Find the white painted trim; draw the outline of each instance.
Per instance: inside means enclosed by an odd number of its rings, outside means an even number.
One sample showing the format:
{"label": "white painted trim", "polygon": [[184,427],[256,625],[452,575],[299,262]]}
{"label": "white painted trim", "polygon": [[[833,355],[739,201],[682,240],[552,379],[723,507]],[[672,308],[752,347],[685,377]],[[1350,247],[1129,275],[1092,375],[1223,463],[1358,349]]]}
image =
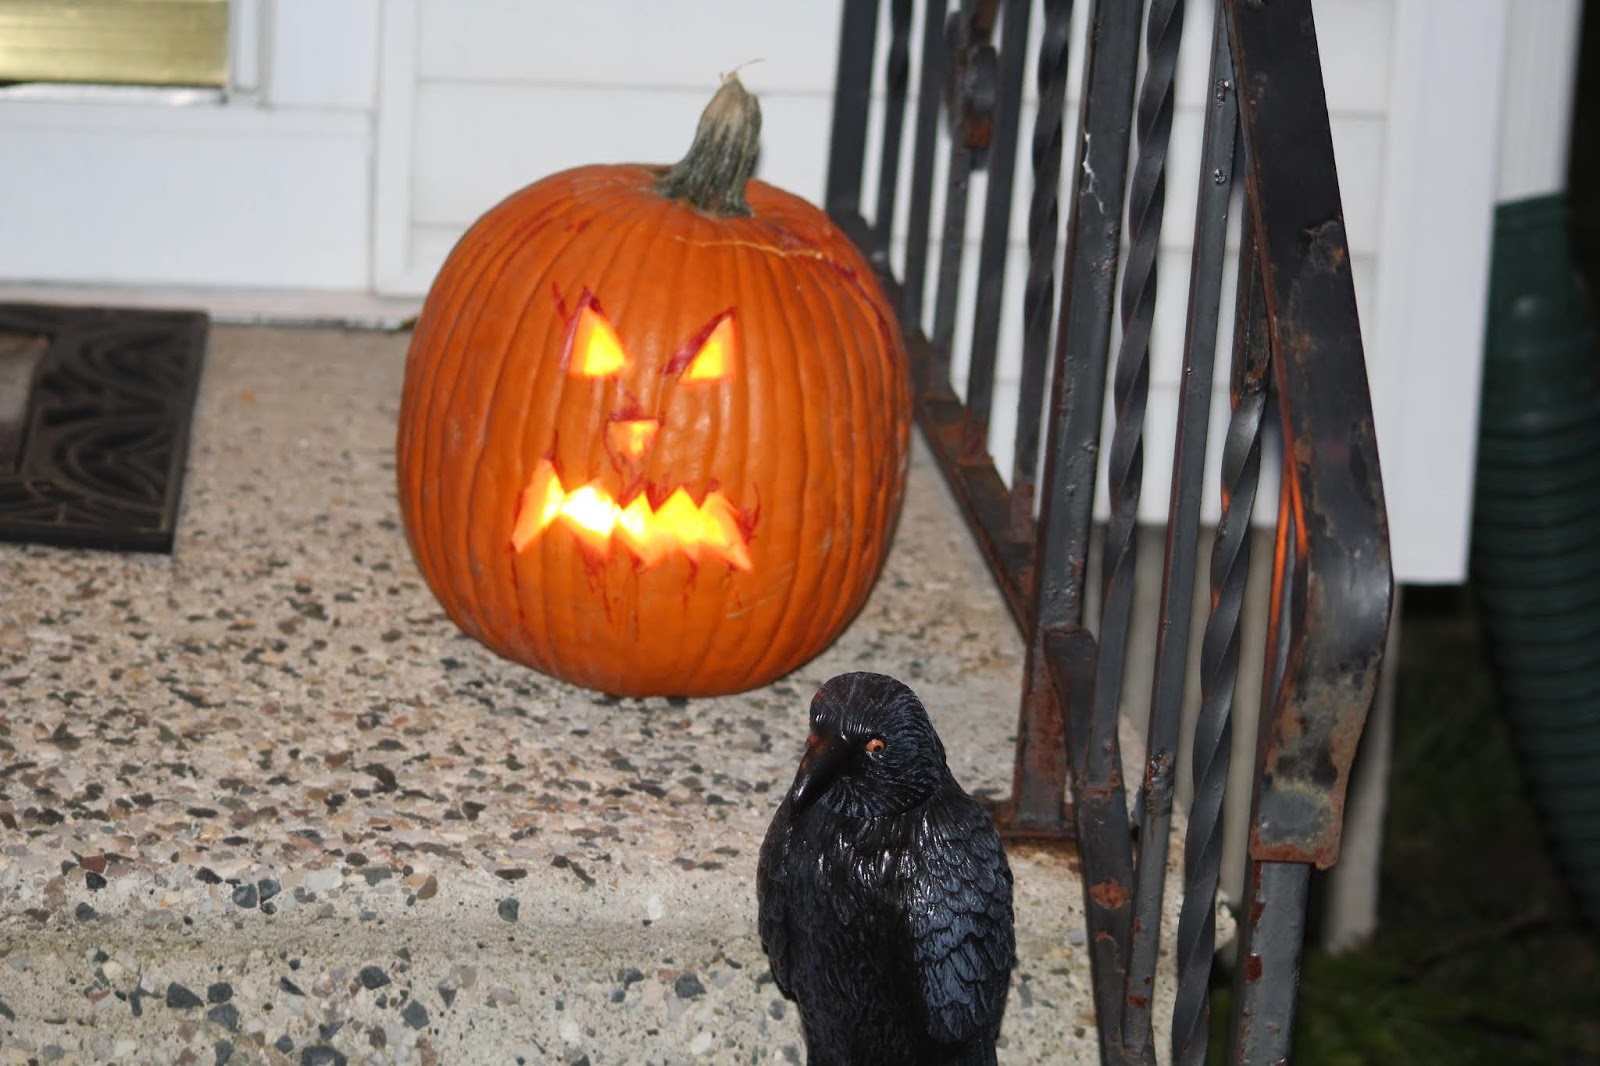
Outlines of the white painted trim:
{"label": "white painted trim", "polygon": [[213,88],[127,85],[121,84],[24,82],[0,87],[0,111],[9,111],[14,104],[81,105],[135,105],[164,108],[217,107],[228,103],[224,90]]}
{"label": "white painted trim", "polygon": [[215,322],[228,324],[313,326],[369,329],[398,329],[419,312],[420,299],[384,299],[362,290],[268,290],[235,288],[219,289],[105,285],[0,284],[0,303],[42,303],[55,305],[197,310],[206,312]]}
{"label": "white painted trim", "polygon": [[373,218],[372,287],[378,294],[413,293],[428,283],[413,276],[411,229],[415,102],[420,42],[418,0],[382,0],[381,15],[378,92],[373,173]]}
{"label": "white painted trim", "polygon": [[264,89],[264,74],[268,67],[264,53],[270,34],[265,32],[265,7],[272,0],[229,0],[229,52],[230,66],[228,82],[230,96],[241,101],[253,101],[259,99]]}
{"label": "white painted trim", "polygon": [[1397,580],[1422,583],[1458,583],[1466,577],[1481,374],[1481,357],[1493,213],[1500,160],[1500,118],[1509,0],[1396,0],[1393,81],[1386,156],[1376,306],[1369,365]]}
{"label": "white painted trim", "polygon": [[28,131],[58,135],[91,135],[107,138],[119,136],[131,140],[155,136],[186,135],[209,137],[242,137],[328,139],[357,142],[367,138],[367,117],[360,112],[306,109],[280,109],[224,103],[216,90],[67,85],[59,96],[0,96],[0,132],[17,133]]}
{"label": "white painted trim", "polygon": [[1506,202],[1565,190],[1582,11],[1580,0],[1519,0],[1516,17],[1507,21],[1505,40],[1505,77],[1503,89],[1498,200]]}

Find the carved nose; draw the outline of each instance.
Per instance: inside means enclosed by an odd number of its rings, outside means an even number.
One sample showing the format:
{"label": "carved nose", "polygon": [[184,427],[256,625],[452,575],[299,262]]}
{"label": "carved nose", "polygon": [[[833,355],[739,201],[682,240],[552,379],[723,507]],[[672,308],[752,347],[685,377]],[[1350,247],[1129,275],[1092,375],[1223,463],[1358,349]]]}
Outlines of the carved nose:
{"label": "carved nose", "polygon": [[648,451],[660,428],[660,420],[654,418],[613,420],[607,423],[605,444],[608,452],[616,462],[635,463]]}

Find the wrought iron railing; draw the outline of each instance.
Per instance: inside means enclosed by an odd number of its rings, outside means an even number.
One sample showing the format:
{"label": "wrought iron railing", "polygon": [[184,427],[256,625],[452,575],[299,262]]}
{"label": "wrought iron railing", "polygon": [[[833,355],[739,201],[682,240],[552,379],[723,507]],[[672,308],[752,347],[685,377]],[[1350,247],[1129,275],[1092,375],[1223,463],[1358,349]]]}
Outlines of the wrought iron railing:
{"label": "wrought iron railing", "polygon": [[[1346,782],[1383,657],[1392,588],[1385,513],[1350,265],[1310,0],[1216,0],[1160,600],[1139,828],[1130,830],[1117,730],[1129,641],[1161,226],[1184,4],[1181,0],[1088,0],[1080,120],[1069,140],[1065,106],[1073,42],[1072,0],[969,0],[922,3],[917,85],[910,80],[917,6],[910,0],[845,0],[825,205],[879,269],[900,311],[916,376],[918,420],[1027,641],[1012,795],[995,813],[1010,837],[1075,837],[1081,858],[1102,1057],[1107,1064],[1154,1062],[1153,1011],[1171,1007],[1173,1061],[1205,1060],[1232,709],[1238,678],[1241,612],[1264,438],[1279,423],[1282,451],[1263,696],[1253,795],[1229,1061],[1275,1064],[1289,1056],[1310,871],[1337,858]],[[1199,651],[1200,710],[1195,724],[1174,1002],[1152,1002],[1202,515],[1204,474],[1229,214],[1243,202],[1226,438],[1222,441],[1220,515],[1211,538],[1208,617]],[[1021,352],[1012,477],[1004,479],[989,456],[1004,285],[1022,285]],[[1026,278],[1004,276],[1031,20],[1037,17],[1037,112],[1031,135]],[[987,172],[963,392],[950,376],[967,250],[969,183]],[[1096,618],[1086,612],[1095,481],[1104,438],[1110,511],[1103,533]],[[932,236],[936,153],[946,156],[942,228]],[[870,161],[879,175],[871,211],[862,202]],[[901,185],[909,187],[905,226],[895,227]],[[1069,142],[1076,153],[1063,191],[1062,153]],[[1101,423],[1108,383],[1113,412],[1109,433]],[[893,270],[891,248],[904,238],[903,267]],[[901,166],[910,114],[911,164]],[[880,21],[889,35],[878,63]]]}

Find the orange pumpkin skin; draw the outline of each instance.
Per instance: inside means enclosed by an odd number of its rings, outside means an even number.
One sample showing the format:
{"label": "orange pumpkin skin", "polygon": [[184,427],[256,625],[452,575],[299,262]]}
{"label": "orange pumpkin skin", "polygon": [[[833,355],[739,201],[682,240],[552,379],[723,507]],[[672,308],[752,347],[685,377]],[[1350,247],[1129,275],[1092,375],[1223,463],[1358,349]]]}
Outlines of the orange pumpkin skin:
{"label": "orange pumpkin skin", "polygon": [[[618,695],[715,695],[761,686],[803,664],[827,646],[859,611],[883,564],[902,499],[908,456],[910,409],[909,373],[895,316],[867,262],[818,208],[760,181],[747,183],[748,217],[722,217],[657,192],[662,167],[608,164],[561,172],[516,192],[481,218],[452,251],[427,297],[407,356],[397,449],[400,511],[412,550],[433,592],[459,627],[503,656],[576,684]],[[518,547],[512,537],[538,474],[552,467],[567,490],[590,484],[623,506],[641,494],[654,508],[682,488],[696,504],[715,492],[731,503],[749,560],[744,567],[709,549],[644,559],[618,536],[596,537],[559,518]],[[584,377],[574,372],[573,323],[581,305],[599,310],[631,362],[613,377]],[[716,380],[682,380],[686,348],[731,311],[735,341],[729,374]],[[644,417],[660,426],[637,457],[621,456],[606,441],[612,423]]]}

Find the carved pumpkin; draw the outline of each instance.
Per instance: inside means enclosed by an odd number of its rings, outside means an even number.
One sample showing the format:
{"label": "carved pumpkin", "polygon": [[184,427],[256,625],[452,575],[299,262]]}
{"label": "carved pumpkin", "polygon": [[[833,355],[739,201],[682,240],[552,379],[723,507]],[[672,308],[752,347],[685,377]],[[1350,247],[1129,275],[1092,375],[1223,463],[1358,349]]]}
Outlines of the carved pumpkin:
{"label": "carved pumpkin", "polygon": [[751,688],[791,671],[827,646],[858,611],[882,566],[901,501],[908,453],[910,385],[896,320],[868,264],[819,209],[750,177],[761,119],[756,102],[731,75],[706,109],[690,153],[677,166],[603,165],[564,171],[520,190],[484,215],[454,248],[425,301],[407,358],[397,450],[400,507],[411,548],[433,592],[459,627],[504,656],[578,684],[619,695],[708,695]]}

